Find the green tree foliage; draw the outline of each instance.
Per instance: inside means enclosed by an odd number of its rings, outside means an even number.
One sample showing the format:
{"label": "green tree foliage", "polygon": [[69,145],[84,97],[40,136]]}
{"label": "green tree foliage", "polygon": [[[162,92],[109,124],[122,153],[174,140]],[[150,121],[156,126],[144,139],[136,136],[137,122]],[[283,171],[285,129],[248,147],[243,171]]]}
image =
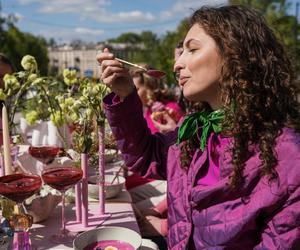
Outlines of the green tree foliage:
{"label": "green tree foliage", "polygon": [[173,32],[168,32],[160,41],[160,42],[157,47],[156,52],[157,59],[155,64],[154,65],[158,68],[166,72],[167,72],[167,82],[170,83],[174,83],[173,73],[174,59],[174,51],[178,43],[183,40],[188,30],[189,25],[188,24],[188,20],[184,19],[178,26],[176,30]]}
{"label": "green tree foliage", "polygon": [[291,5],[291,1],[281,0],[231,0],[228,2],[232,4],[236,4],[247,5],[253,7],[261,11],[265,17],[268,23],[274,31],[277,37],[281,40],[290,56],[293,62],[296,71],[299,76],[300,72],[300,41],[297,36],[298,36],[300,28],[300,24],[298,24],[296,17],[287,13],[287,11]]}
{"label": "green tree foliage", "polygon": [[131,32],[129,33],[125,33],[114,39],[111,39],[107,42],[112,43],[120,42],[118,43],[127,43],[133,45],[141,45],[140,48],[135,47],[134,50],[129,53],[131,56],[127,59],[132,61],[136,63],[146,63],[152,67],[165,71],[167,74],[167,83],[174,83],[173,74],[174,54],[174,50],[178,42],[180,42],[184,37],[188,29],[188,22],[185,18],[178,26],[174,32],[168,32],[159,39],[156,34],[150,31],[144,31],[139,34]]}
{"label": "green tree foliage", "polygon": [[0,23],[0,35],[1,39],[0,46],[0,51],[8,56],[12,62],[14,66],[17,71],[21,70],[20,61],[24,55],[29,54],[35,57],[39,66],[39,68],[42,74],[46,74],[48,70],[48,63],[47,44],[45,39],[41,37],[36,37],[31,34],[22,32],[16,27],[15,27],[13,23],[13,19],[9,18],[7,19],[1,18]]}
{"label": "green tree foliage", "polygon": [[127,32],[129,33],[124,33],[122,34],[118,37],[117,38],[108,40],[108,42],[127,43],[134,44],[140,43],[141,42],[141,38],[140,35],[137,34],[133,32]]}

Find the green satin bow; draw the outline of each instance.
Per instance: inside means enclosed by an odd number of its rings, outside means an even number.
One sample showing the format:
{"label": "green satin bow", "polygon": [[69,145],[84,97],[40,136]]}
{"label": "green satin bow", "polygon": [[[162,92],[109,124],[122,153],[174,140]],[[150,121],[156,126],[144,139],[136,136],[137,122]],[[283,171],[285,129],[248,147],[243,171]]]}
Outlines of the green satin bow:
{"label": "green satin bow", "polygon": [[186,117],[179,129],[178,134],[177,144],[178,144],[190,138],[196,134],[198,130],[199,127],[202,127],[202,134],[200,140],[200,149],[203,151],[206,145],[207,138],[210,132],[213,131],[216,133],[218,133],[222,130],[220,125],[222,121],[224,118],[224,114],[223,110],[215,110],[217,111],[209,112],[206,111],[202,112],[198,112],[190,115]]}

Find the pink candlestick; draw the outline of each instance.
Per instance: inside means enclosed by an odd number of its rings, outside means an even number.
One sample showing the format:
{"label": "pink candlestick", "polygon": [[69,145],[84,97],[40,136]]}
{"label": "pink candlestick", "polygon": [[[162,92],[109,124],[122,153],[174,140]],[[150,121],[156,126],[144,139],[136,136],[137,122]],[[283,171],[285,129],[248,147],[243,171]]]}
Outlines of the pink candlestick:
{"label": "pink candlestick", "polygon": [[82,153],[81,156],[81,166],[83,171],[83,175],[81,183],[82,187],[82,225],[85,227],[89,226],[88,225],[88,155],[84,153]]}
{"label": "pink candlestick", "polygon": [[78,222],[82,222],[82,197],[81,186],[81,182],[80,182],[75,185],[75,199],[76,215],[76,221]]}
{"label": "pink candlestick", "polygon": [[28,250],[32,249],[31,240],[30,242],[29,232],[15,232],[15,235],[13,239],[13,247],[12,245],[13,250]]}
{"label": "pink candlestick", "polygon": [[105,213],[105,205],[104,188],[105,176],[104,157],[104,123],[103,126],[98,126],[98,130],[99,148],[99,205],[100,215],[106,214]]}

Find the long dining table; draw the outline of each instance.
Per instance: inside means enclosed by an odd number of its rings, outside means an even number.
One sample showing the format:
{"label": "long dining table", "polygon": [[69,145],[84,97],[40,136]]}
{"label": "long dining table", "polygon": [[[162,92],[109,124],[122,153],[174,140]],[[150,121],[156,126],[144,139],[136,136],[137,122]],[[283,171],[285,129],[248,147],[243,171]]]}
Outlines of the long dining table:
{"label": "long dining table", "polygon": [[[135,231],[140,235],[139,227],[133,210],[132,201],[130,194],[125,188],[122,191],[118,196],[111,199],[107,199],[105,203],[105,211],[111,216],[96,226],[98,227],[113,226],[124,227]],[[48,249],[59,250],[73,249],[73,243],[63,244],[57,244],[50,241],[50,237],[61,229],[61,204],[59,204],[47,219],[39,223],[34,224],[30,230],[30,235],[31,241],[36,250],[44,250]],[[65,216],[66,222],[76,219],[75,204],[73,203],[67,203],[65,209]],[[115,174],[123,163],[120,159],[106,165],[105,174]],[[146,239],[142,239],[140,250],[159,250],[158,246],[150,240]],[[98,214],[99,208],[99,204],[97,200],[89,199],[89,214]],[[96,227],[92,227],[86,230],[88,230]],[[90,173],[91,176],[94,173]]]}
{"label": "long dining table", "polygon": [[[54,249],[56,250],[73,249],[73,243],[63,244],[57,244],[50,241],[50,235],[57,233],[61,226],[61,206],[59,205],[53,212],[48,219],[40,223],[34,224],[31,230],[31,241],[34,246],[39,250]],[[135,231],[138,233],[140,233],[138,225],[130,202],[119,201],[114,201],[105,203],[105,209],[111,216],[98,226],[115,226],[124,227]],[[75,209],[74,204],[68,204],[65,211],[66,213],[66,220],[73,220],[75,216]],[[141,249],[158,249],[156,245],[148,240],[142,240],[142,244]],[[98,207],[98,203],[89,203],[89,212],[95,214]]]}
{"label": "long dining table", "polygon": [[[105,202],[105,210],[110,216],[105,220],[99,221],[99,223],[79,232],[77,229],[76,233],[80,233],[97,227],[113,226],[124,227],[133,230],[139,234],[140,234],[139,227],[133,210],[132,201],[129,192],[124,188],[118,196],[111,199],[107,199]],[[73,243],[61,244],[54,243],[49,240],[51,236],[59,231],[61,227],[61,202],[55,208],[48,217],[48,218],[40,222],[33,224],[30,230],[30,239],[33,247],[32,250],[46,250],[50,249],[57,250],[62,250],[73,249]],[[34,166],[38,166],[33,161],[37,161],[27,153],[28,149],[28,145],[24,145],[21,149],[21,153],[19,152],[18,158],[19,162],[23,163],[23,170],[28,171],[35,174],[39,169],[30,169]],[[110,163],[106,163],[105,170],[105,174],[114,174],[120,170],[120,168],[124,163],[118,155]],[[67,223],[67,230],[68,228],[68,222],[76,220],[75,204],[71,202],[67,202],[65,208],[65,219]],[[159,250],[158,246],[150,240],[146,239],[142,239],[140,250]],[[99,214],[99,203],[97,200],[89,198],[89,215],[95,215]],[[7,239],[5,244],[0,245],[0,250],[4,250],[11,249],[12,239]],[[96,173],[94,172],[89,172],[90,176]],[[67,162],[62,164],[69,164]]]}

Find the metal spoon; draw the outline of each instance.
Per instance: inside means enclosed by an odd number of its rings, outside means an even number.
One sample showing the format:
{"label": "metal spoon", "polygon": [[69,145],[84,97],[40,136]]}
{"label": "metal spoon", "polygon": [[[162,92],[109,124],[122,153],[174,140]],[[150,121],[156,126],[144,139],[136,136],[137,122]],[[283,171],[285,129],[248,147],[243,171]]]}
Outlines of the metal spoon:
{"label": "metal spoon", "polygon": [[120,62],[131,66],[134,67],[144,70],[146,73],[148,75],[152,77],[160,79],[161,78],[165,76],[167,74],[164,72],[159,70],[151,69],[146,69],[146,68],[141,66],[137,64],[132,63],[125,60],[119,58],[115,58],[116,60]]}

